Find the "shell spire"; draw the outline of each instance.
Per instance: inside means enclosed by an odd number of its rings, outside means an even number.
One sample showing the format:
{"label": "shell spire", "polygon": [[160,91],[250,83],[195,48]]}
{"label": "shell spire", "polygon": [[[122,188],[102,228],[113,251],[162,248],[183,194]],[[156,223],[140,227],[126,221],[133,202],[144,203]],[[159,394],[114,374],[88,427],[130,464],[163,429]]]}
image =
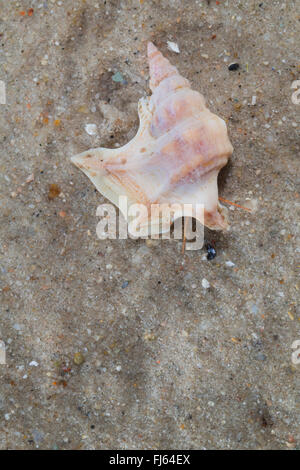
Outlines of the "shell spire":
{"label": "shell spire", "polygon": [[161,81],[171,76],[175,75],[179,75],[179,73],[175,66],[171,65],[168,59],[165,58],[152,42],[148,42],[147,48],[148,60],[150,72],[150,88],[153,93],[155,88],[159,85]]}

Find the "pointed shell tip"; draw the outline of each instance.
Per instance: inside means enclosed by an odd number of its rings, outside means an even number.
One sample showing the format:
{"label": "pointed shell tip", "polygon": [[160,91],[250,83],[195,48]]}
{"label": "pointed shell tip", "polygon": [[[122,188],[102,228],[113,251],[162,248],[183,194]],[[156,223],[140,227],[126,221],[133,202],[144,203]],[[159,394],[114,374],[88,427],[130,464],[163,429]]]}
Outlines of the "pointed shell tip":
{"label": "pointed shell tip", "polygon": [[147,45],[147,49],[148,57],[154,53],[158,51],[158,50],[154,44],[150,41],[149,41]]}

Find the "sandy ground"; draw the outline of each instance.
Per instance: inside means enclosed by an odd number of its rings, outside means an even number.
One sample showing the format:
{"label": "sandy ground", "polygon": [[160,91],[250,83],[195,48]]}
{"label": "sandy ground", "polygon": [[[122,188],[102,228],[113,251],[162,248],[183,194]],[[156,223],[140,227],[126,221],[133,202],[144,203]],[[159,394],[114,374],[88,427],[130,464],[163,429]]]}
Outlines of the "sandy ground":
{"label": "sandy ground", "polygon": [[[292,358],[292,342],[300,340],[299,287],[296,277],[300,267],[296,243],[299,200],[296,177],[299,154],[299,105],[292,103],[292,83],[299,78],[299,13],[295,1],[255,0],[232,1],[84,0],[0,1],[0,79],[6,84],[6,104],[0,104],[1,177],[1,295],[0,338],[6,346],[6,365],[0,365],[0,448],[37,449],[294,449],[299,447],[300,366]],[[95,146],[121,146],[134,136],[138,127],[137,100],[149,93],[146,43],[150,38],[199,92],[203,93],[211,110],[226,120],[235,152],[219,179],[220,196],[253,209],[251,213],[233,206],[229,210],[231,231],[222,234],[205,230],[205,240],[215,245],[217,256],[208,262],[205,249],[182,253],[180,241],[102,240],[96,238],[96,207],[105,200],[82,173],[70,163],[70,156]],[[167,40],[178,43],[180,54],[167,49]],[[86,131],[86,124],[97,124],[97,134],[89,135]],[[228,65],[237,62],[240,69],[229,72]],[[207,290],[201,285],[204,278],[211,284]]]}

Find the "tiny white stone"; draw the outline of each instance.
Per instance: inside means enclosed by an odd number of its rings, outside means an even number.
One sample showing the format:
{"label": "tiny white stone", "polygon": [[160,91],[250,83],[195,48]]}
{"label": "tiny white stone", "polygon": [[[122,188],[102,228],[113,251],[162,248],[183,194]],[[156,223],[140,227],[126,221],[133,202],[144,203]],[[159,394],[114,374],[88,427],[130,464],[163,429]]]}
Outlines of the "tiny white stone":
{"label": "tiny white stone", "polygon": [[204,278],[202,280],[202,287],[206,289],[208,289],[210,287],[210,283]]}
{"label": "tiny white stone", "polygon": [[121,371],[122,367],[121,369],[121,366],[117,366],[116,369],[118,372]]}
{"label": "tiny white stone", "polygon": [[256,105],[257,96],[256,98],[255,94],[253,97],[252,95],[252,100],[251,104],[252,106]]}
{"label": "tiny white stone", "polygon": [[179,47],[177,43],[169,41],[167,41],[167,45],[169,50],[174,51],[172,52],[180,53]]}
{"label": "tiny white stone", "polygon": [[97,125],[95,124],[86,124],[85,127],[85,131],[90,135],[96,135],[97,133]]}
{"label": "tiny white stone", "polygon": [[35,361],[31,361],[29,364],[29,366],[32,366],[37,367],[39,364]]}
{"label": "tiny white stone", "polygon": [[235,266],[235,264],[234,263],[230,261],[226,261],[225,265],[226,263],[226,266],[231,267]]}

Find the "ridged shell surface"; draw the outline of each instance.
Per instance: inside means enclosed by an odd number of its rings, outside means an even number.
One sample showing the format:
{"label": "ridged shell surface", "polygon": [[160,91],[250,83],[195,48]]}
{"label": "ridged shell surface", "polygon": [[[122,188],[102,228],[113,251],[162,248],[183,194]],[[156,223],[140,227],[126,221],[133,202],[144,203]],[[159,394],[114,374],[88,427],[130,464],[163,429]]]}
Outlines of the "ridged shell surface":
{"label": "ridged shell surface", "polygon": [[[151,97],[141,99],[138,106],[140,125],[137,135],[126,145],[117,149],[97,148],[72,157],[72,161],[85,172],[101,193],[118,206],[119,195],[127,196],[129,205],[135,203],[141,203],[150,208],[151,204],[204,204],[204,224],[211,229],[220,230],[227,228],[227,221],[222,207],[218,201],[217,177],[220,169],[226,164],[233,149],[228,137],[225,122],[206,108],[203,96],[198,92],[191,89],[189,81],[181,76],[178,71],[158,50],[152,43],[148,43],[148,57],[150,72],[150,81]],[[152,234],[161,232],[159,220],[150,219],[150,209],[149,214],[142,223],[146,226],[150,224]]]}

